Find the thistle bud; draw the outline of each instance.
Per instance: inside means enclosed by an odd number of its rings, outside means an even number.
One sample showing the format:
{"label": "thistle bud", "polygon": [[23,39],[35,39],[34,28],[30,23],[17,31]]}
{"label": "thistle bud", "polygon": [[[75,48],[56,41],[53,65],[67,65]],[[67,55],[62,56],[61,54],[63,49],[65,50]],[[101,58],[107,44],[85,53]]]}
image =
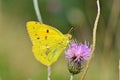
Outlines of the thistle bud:
{"label": "thistle bud", "polygon": [[80,73],[81,69],[81,62],[76,61],[72,60],[71,59],[68,63],[68,69],[70,73],[74,75],[75,74],[76,74]]}

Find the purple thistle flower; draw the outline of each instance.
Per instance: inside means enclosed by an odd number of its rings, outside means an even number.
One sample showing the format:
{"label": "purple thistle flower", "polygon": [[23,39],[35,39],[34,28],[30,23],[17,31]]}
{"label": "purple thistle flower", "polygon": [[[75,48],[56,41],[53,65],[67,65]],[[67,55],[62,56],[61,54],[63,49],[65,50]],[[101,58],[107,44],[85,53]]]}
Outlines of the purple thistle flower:
{"label": "purple thistle flower", "polygon": [[65,50],[66,55],[66,59],[69,59],[67,60],[71,59],[75,61],[79,61],[77,62],[81,61],[79,62],[84,61],[88,61],[89,57],[90,57],[91,47],[89,47],[86,43],[86,41],[84,44],[80,44],[74,43],[70,44],[68,49],[67,50],[66,52]]}
{"label": "purple thistle flower", "polygon": [[83,68],[81,68],[83,64],[81,63],[88,61],[89,57],[90,57],[90,53],[92,48],[92,46],[88,46],[86,43],[86,42],[83,44],[78,44],[74,42],[75,43],[72,43],[70,44],[68,49],[66,51],[65,50],[66,58],[68,61],[68,66],[69,72],[73,74],[74,76],[74,74],[78,74],[81,70]]}

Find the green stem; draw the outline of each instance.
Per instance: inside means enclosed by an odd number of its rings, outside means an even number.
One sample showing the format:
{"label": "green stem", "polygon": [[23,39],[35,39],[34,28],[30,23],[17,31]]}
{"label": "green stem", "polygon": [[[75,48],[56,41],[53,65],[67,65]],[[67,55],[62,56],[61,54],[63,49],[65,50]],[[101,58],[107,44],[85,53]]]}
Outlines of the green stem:
{"label": "green stem", "polygon": [[[43,23],[42,19],[39,8],[38,4],[38,0],[33,0],[33,3],[36,14],[37,17],[39,22]],[[51,68],[52,67],[48,66],[48,80],[50,80],[51,72]]]}
{"label": "green stem", "polygon": [[52,67],[48,66],[48,80],[50,80],[51,72],[51,68]]}
{"label": "green stem", "polygon": [[85,77],[88,70],[88,68],[92,59],[92,57],[94,53],[93,53],[95,49],[96,41],[96,34],[97,26],[100,15],[100,7],[99,0],[97,0],[97,3],[98,11],[94,25],[93,32],[93,41],[91,54],[89,59],[83,72],[82,76],[80,80],[84,80]]}
{"label": "green stem", "polygon": [[70,79],[71,80],[73,80],[74,76],[75,75],[71,74]]}
{"label": "green stem", "polygon": [[39,8],[38,4],[38,0],[33,0],[34,10],[35,8],[36,15],[39,21],[39,22],[43,23],[42,19]]}

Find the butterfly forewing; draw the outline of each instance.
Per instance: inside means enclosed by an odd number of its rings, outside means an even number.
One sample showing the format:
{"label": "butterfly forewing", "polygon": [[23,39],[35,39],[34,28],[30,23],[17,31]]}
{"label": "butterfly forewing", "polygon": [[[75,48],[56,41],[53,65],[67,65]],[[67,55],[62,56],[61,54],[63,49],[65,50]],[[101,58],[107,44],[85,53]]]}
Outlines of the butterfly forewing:
{"label": "butterfly forewing", "polygon": [[58,30],[48,25],[39,23],[40,22],[31,21],[29,22],[27,22],[27,29],[30,37],[33,44],[33,50],[34,54],[38,61],[39,61],[44,64],[48,66],[52,64],[52,63],[56,61],[59,56],[65,48],[67,45],[69,41],[69,37],[64,35]]}

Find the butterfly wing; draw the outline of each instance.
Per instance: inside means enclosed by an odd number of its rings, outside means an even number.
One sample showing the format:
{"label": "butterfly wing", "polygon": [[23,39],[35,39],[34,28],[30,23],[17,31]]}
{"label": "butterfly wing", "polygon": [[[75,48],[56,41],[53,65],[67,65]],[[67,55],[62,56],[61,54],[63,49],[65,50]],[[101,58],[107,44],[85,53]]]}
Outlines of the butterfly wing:
{"label": "butterfly wing", "polygon": [[49,66],[54,62],[55,62],[61,53],[65,48],[67,45],[69,41],[69,37],[64,36],[60,31],[48,25],[42,24],[38,22],[32,21],[28,22],[27,23],[27,29],[30,37],[33,44],[33,50],[34,54],[38,61],[39,61],[48,66]]}

